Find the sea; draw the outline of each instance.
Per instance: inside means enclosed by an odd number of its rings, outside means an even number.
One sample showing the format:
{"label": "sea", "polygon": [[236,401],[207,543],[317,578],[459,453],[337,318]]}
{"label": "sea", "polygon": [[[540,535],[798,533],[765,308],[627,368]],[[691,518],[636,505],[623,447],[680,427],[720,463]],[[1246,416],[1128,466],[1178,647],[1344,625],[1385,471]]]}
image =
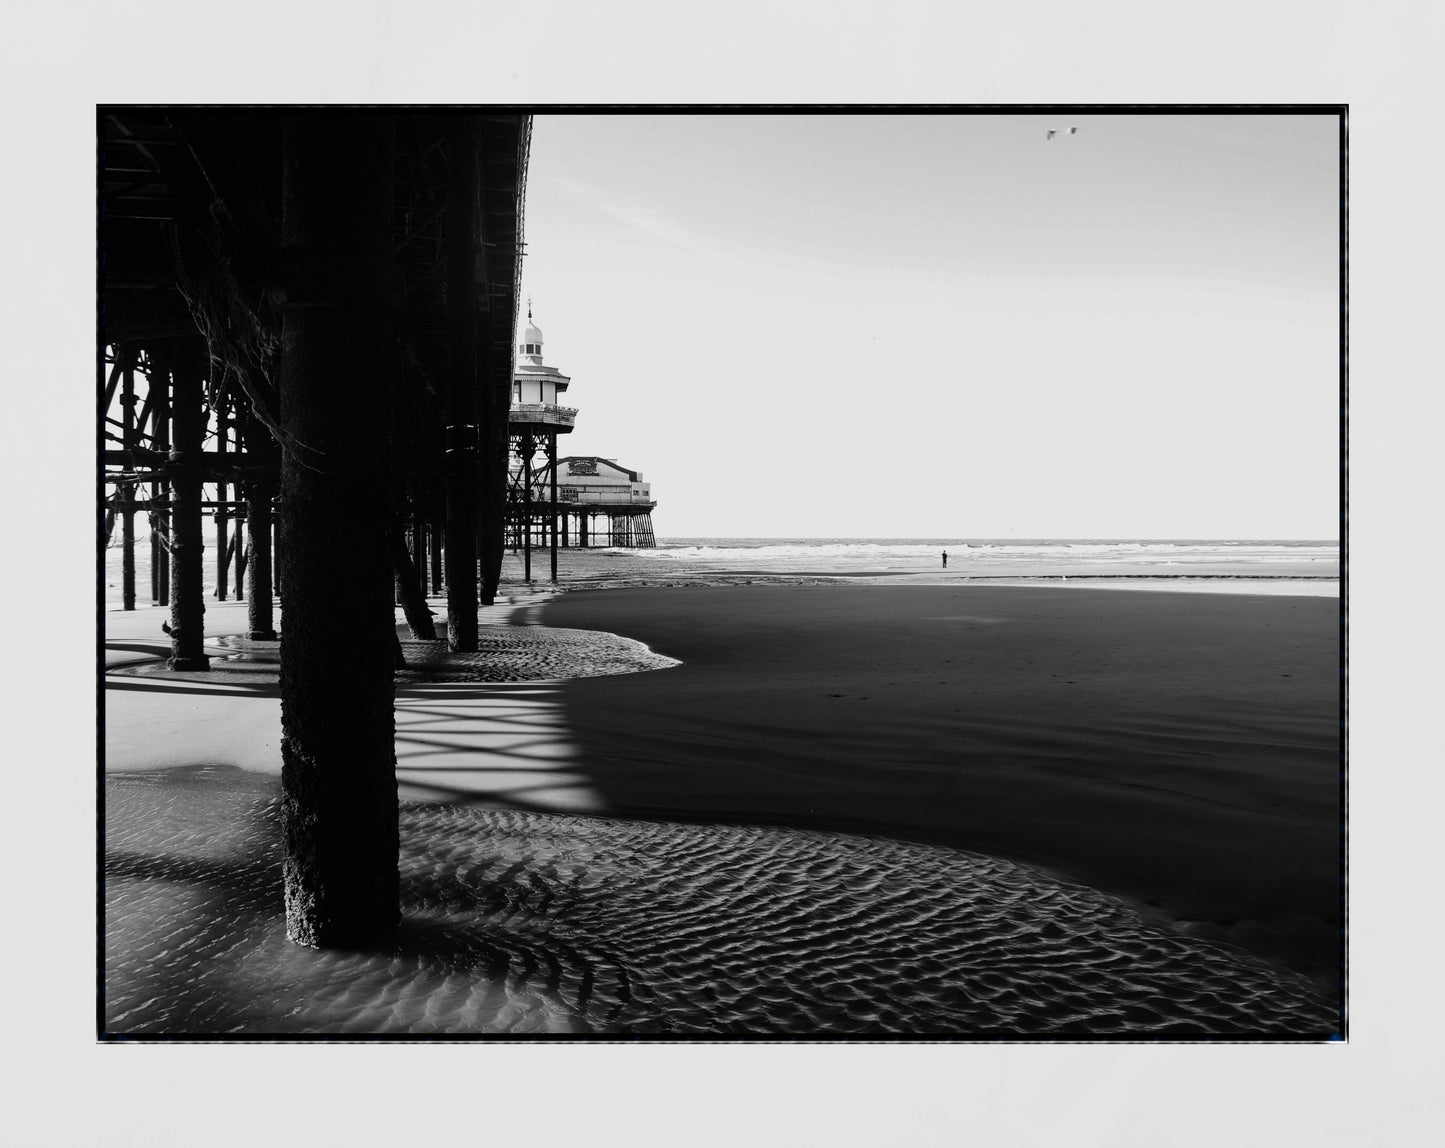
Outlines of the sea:
{"label": "sea", "polygon": [[627,551],[642,563],[726,572],[840,575],[861,578],[958,581],[976,579],[1019,581],[1079,578],[1136,585],[1145,580],[1184,589],[1226,589],[1224,582],[1248,582],[1258,591],[1268,590],[1262,583],[1291,583],[1276,589],[1319,594],[1339,592],[1340,549],[1334,540],[1081,538],[1075,539],[1007,538],[856,538],[660,537],[656,549]]}
{"label": "sea", "polygon": [[[1071,581],[1099,588],[1139,588],[1226,592],[1338,595],[1341,568],[1339,543],[1331,540],[1101,539],[936,538],[662,537],[654,549],[600,548],[562,550],[559,568],[563,581],[589,582],[634,577],[642,578],[758,575],[840,577],[873,582],[947,583],[976,582],[1027,584],[1043,581]],[[120,552],[118,540],[104,554],[104,599],[109,609],[120,603]],[[138,600],[149,602],[149,546],[140,538],[136,550]],[[546,550],[534,551],[534,571],[546,570]],[[207,584],[215,577],[207,551]],[[515,574],[513,556],[503,570]]]}

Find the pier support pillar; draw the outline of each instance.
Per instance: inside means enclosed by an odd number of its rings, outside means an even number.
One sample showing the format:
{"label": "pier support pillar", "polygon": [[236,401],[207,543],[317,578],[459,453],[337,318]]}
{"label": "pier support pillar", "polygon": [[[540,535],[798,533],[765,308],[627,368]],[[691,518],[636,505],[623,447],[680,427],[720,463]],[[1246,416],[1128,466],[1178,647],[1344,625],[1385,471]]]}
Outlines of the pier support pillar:
{"label": "pier support pillar", "polygon": [[410,526],[410,555],[416,573],[420,595],[424,598],[428,592],[428,568],[426,560],[426,530],[422,508],[420,481],[413,483],[412,496],[412,518]]}
{"label": "pier support pillar", "polygon": [[532,497],[533,478],[532,461],[535,445],[532,435],[528,433],[523,436],[523,522],[524,580],[528,583],[532,582],[531,565],[531,556],[533,536]]}
{"label": "pier support pillar", "polygon": [[[399,918],[398,809],[394,750],[392,565],[387,538],[393,484],[390,459],[396,353],[392,262],[395,123],[390,115],[357,111],[341,116],[301,111],[282,118],[282,243],[295,272],[287,286],[280,367],[280,422],[286,436],[280,487],[280,574],[285,616],[281,654],[283,883],[288,937],[307,946],[366,949],[392,944]],[[261,535],[262,523],[251,523],[252,537]]]}
{"label": "pier support pillar", "polygon": [[393,526],[390,537],[396,599],[402,607],[413,639],[430,641],[437,640],[431,613],[427,605],[417,566],[413,561],[407,547],[404,524],[398,519]]}
{"label": "pier support pillar", "polygon": [[248,525],[245,562],[238,562],[238,586],[243,568],[246,575],[248,612],[248,638],[255,640],[276,640],[277,634],[274,622],[272,532],[272,502],[276,486],[270,482],[254,480],[247,485],[247,506],[246,517]]}
{"label": "pier support pillar", "polygon": [[[234,576],[238,600],[243,597],[243,588],[247,587],[249,535],[248,511],[243,508],[233,522],[234,564]],[[250,506],[251,490],[252,484],[248,482],[245,487],[246,506]],[[274,545],[271,552],[271,565],[273,582],[276,561]]]}
{"label": "pier support pillar", "polygon": [[[157,452],[168,453],[170,445],[170,381],[168,359],[169,350],[165,343],[157,343],[148,348],[148,400],[152,413],[152,447]],[[152,557],[152,596],[154,605],[169,606],[170,576],[170,557],[168,548],[169,520],[166,505],[169,499],[169,483],[162,481],[152,485],[151,537]]]}
{"label": "pier support pillar", "polygon": [[479,568],[477,551],[479,478],[477,407],[477,229],[480,190],[478,140],[474,119],[468,115],[450,118],[445,141],[447,170],[446,229],[446,355],[447,401],[446,453],[448,468],[446,512],[446,539],[447,643],[451,652],[478,651]]}
{"label": "pier support pillar", "polygon": [[198,340],[177,341],[172,361],[173,399],[173,434],[168,453],[168,467],[172,473],[170,515],[171,568],[170,621],[171,653],[166,666],[174,671],[204,671],[210,668],[204,649],[204,573],[201,459],[205,428],[204,383],[206,358],[203,344]]}
{"label": "pier support pillar", "polygon": [[[122,539],[122,609],[128,611],[135,610],[135,552],[134,511],[129,507],[134,503],[136,487],[133,483],[120,487],[124,508],[121,513]],[[135,354],[133,347],[123,346],[116,349],[122,361],[122,389],[123,447],[130,449],[137,445],[136,441],[134,376]]]}
{"label": "pier support pillar", "polygon": [[432,594],[441,594],[444,588],[443,560],[444,510],[444,494],[439,498],[433,489],[431,493],[429,531],[431,576],[430,582]]}
{"label": "pier support pillar", "polygon": [[[217,601],[226,601],[229,588],[228,510],[223,506],[218,506],[214,516],[216,547],[216,566],[217,570],[216,593]],[[216,412],[216,432],[218,461],[224,466],[227,453],[229,425],[225,410],[222,406]],[[224,478],[217,478],[217,503],[227,502],[227,484]]]}
{"label": "pier support pillar", "polygon": [[[489,383],[481,389],[479,416],[479,461],[481,480],[479,530],[479,558],[482,602],[493,605],[499,587],[505,546],[506,501],[510,444],[509,424],[510,382],[504,390],[490,384],[497,372],[492,339],[483,340],[481,353],[486,358],[486,369],[480,376]],[[510,309],[491,309],[490,325],[503,324],[510,326],[512,321]],[[509,354],[505,365],[510,369],[511,359]]]}
{"label": "pier support pillar", "polygon": [[555,431],[548,433],[548,457],[550,477],[549,508],[550,580],[554,585],[558,579],[558,544],[557,533],[558,529],[557,476],[557,436]]}

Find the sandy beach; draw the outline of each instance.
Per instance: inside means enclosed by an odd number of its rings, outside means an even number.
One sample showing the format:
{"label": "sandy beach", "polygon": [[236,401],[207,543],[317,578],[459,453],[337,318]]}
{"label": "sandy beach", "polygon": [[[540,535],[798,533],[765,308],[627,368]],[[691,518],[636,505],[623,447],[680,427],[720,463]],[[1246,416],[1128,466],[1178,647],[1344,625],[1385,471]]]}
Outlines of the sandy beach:
{"label": "sandy beach", "polygon": [[1091,886],[1126,895],[1205,935],[1220,936],[1331,980],[1339,960],[1338,604],[1329,598],[1099,591],[1045,587],[745,586],[570,592],[547,605],[550,624],[623,633],[685,663],[663,674],[574,681],[565,686],[566,707],[586,770],[612,810],[625,814],[825,827],[956,846],[1044,866]]}
{"label": "sandy beach", "polygon": [[397,771],[402,802],[403,942],[394,953],[318,953],[285,941],[278,887],[279,718],[273,655],[230,637],[245,628],[243,602],[207,607],[212,672],[173,675],[151,660],[166,649],[157,609],[107,613],[107,1014],[114,1031],[501,1034],[661,1033],[1183,1035],[1328,1037],[1339,997],[1337,600],[1233,583],[1224,593],[899,580],[656,569],[633,554],[564,553],[562,587],[522,583],[517,558],[508,555],[503,599],[483,616],[487,655],[448,668],[429,646],[407,645],[415,669],[397,675]]}

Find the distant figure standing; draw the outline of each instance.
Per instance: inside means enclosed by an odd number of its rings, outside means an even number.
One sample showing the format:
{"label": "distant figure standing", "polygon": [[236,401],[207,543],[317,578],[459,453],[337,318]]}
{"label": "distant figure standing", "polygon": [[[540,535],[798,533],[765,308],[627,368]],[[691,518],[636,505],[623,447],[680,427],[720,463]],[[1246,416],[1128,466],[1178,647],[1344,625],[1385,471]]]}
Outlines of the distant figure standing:
{"label": "distant figure standing", "polygon": [[948,554],[946,550],[942,554],[942,566],[946,569],[948,562]]}

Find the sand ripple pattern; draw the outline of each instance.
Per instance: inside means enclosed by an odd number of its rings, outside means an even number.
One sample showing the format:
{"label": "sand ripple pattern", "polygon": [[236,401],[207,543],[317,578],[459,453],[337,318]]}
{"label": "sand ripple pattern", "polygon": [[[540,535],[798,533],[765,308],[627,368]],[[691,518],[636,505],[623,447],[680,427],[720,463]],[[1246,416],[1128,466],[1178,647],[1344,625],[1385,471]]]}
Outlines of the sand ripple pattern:
{"label": "sand ripple pattern", "polygon": [[[607,632],[535,626],[489,625],[480,627],[478,652],[449,654],[445,641],[401,640],[407,668],[394,674],[397,684],[537,682],[658,670],[680,665],[680,661],[655,652],[640,642]],[[113,668],[111,674],[259,685],[272,685],[278,681],[279,643],[227,636],[217,643],[236,652],[231,658],[213,657],[209,671],[177,673],[167,670],[162,661]]]}
{"label": "sand ripple pattern", "polygon": [[640,642],[607,632],[548,627],[491,625],[479,628],[479,650],[474,653],[448,653],[445,641],[401,641],[408,669],[396,672],[397,682],[524,682],[620,674],[668,668],[681,664],[678,660],[656,653]]}
{"label": "sand ripple pattern", "polygon": [[394,952],[316,952],[286,941],[280,903],[278,806],[274,779],[213,768],[114,776],[107,782],[107,1027],[117,1033],[665,1034],[724,1037],[731,1034],[983,1037],[994,1035],[1250,1038],[1271,1033],[1317,1040],[1338,1029],[1338,1013],[1297,975],[1153,922],[1118,900],[1013,863],[945,848],[811,831],[584,818],[446,805],[405,805],[401,817],[404,927]]}

